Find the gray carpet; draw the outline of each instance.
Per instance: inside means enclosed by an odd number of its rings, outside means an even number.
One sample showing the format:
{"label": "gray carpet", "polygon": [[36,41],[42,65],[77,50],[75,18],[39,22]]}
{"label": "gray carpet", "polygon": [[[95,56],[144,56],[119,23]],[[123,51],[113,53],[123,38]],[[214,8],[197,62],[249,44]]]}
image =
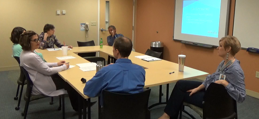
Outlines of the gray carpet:
{"label": "gray carpet", "polygon": [[[8,71],[0,72],[0,81],[1,79],[0,88],[1,86],[0,94],[3,94],[0,98],[0,105],[1,103],[0,112],[0,118],[3,119],[22,119],[21,112],[22,112],[24,108],[25,102],[26,101],[22,100],[20,108],[17,112],[14,108],[16,107],[17,103],[18,102],[13,99],[14,97],[16,92],[17,86],[16,80],[18,79],[19,75],[19,70],[14,70],[16,71]],[[50,98],[39,99],[41,100],[32,101],[30,104],[27,119],[60,119],[62,114],[61,111],[57,111],[58,105],[58,98],[54,98],[54,104],[52,105],[49,104],[50,100]],[[259,108],[258,110],[259,104],[259,100],[255,98],[248,96],[247,96],[245,101],[241,104],[238,104],[238,118],[241,119],[259,119]],[[76,119],[78,118],[71,106],[68,98],[67,96],[65,100],[66,102],[66,119]],[[151,109],[151,117],[152,119],[156,119],[162,115],[165,105],[161,105]],[[151,87],[152,90],[149,103],[150,105],[156,103],[158,100],[158,87]],[[92,106],[92,119],[97,119],[97,105]],[[187,108],[186,108],[188,112],[189,112],[193,115],[198,119],[201,119],[196,113],[191,110]],[[191,119],[185,114],[183,114],[183,119]],[[170,94],[174,86],[174,84],[170,84]],[[165,95],[165,86],[163,86],[163,91]],[[96,98],[95,97],[92,101],[96,100]]]}

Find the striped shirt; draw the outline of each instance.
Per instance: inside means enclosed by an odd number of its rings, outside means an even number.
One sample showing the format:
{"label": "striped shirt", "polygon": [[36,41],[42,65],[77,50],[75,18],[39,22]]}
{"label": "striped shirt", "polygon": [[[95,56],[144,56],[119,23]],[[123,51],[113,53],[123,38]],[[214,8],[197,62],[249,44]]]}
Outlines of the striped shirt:
{"label": "striped shirt", "polygon": [[[225,80],[229,83],[226,87],[226,89],[229,95],[238,102],[242,102],[245,100],[246,92],[244,80],[245,78],[244,73],[240,65],[240,61],[239,61],[236,59],[233,64],[228,67],[229,68],[224,69],[222,74],[226,75],[226,79]],[[222,61],[219,65],[215,73],[212,74],[207,76],[205,81],[202,83],[205,87],[206,90],[210,84],[218,80],[221,73],[220,72],[220,68],[224,65],[224,61]]]}
{"label": "striped shirt", "polygon": [[39,36],[40,45],[40,49],[53,48],[54,48],[54,44],[55,45],[60,48],[61,47],[63,46],[58,40],[55,35],[54,35],[47,37],[47,39],[45,42],[44,38],[44,34],[46,33],[42,32]]}

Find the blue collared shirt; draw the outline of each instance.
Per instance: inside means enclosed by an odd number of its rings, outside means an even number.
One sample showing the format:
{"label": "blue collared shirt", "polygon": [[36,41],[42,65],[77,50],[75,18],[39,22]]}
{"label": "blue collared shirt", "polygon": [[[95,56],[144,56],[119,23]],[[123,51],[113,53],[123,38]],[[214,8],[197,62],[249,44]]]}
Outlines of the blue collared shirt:
{"label": "blue collared shirt", "polygon": [[99,71],[96,74],[92,79],[87,82],[86,83],[84,90],[84,94],[90,97],[95,97],[99,95],[103,90],[120,93],[127,93],[131,94],[138,93],[142,92],[143,90],[145,79],[145,71],[143,67],[133,64],[132,64],[131,60],[127,59],[118,59],[115,64],[114,64],[104,67]]}
{"label": "blue collared shirt", "polygon": [[113,46],[114,40],[118,37],[123,37],[123,35],[121,34],[115,34],[115,36],[113,38],[111,35],[107,37],[107,42],[109,46]]}

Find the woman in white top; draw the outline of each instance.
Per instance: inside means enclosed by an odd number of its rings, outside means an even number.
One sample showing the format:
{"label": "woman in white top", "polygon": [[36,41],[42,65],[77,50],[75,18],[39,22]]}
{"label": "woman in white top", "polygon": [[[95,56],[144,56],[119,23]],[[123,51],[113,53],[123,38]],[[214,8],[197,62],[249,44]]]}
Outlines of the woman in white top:
{"label": "woman in white top", "polygon": [[[69,64],[64,61],[61,61],[57,63],[52,63],[44,62],[41,57],[37,55],[34,51],[35,49],[39,48],[39,44],[38,35],[33,31],[25,31],[21,36],[20,41],[20,45],[21,45],[23,50],[20,56],[20,65],[26,69],[34,85],[32,92],[33,95],[38,95],[42,94],[48,96],[57,96],[61,94],[66,94],[66,91],[67,91],[73,108],[76,112],[78,109],[78,105],[77,92],[69,85],[60,78],[57,74],[59,72],[65,70],[69,68]],[[66,90],[64,90],[65,87]]]}

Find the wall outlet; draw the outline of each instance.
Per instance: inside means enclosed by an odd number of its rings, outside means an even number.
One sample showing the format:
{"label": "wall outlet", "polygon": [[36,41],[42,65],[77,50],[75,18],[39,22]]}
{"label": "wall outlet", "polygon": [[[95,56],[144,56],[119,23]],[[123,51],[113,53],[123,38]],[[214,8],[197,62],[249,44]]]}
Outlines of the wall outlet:
{"label": "wall outlet", "polygon": [[96,21],[91,21],[91,26],[96,26]]}
{"label": "wall outlet", "polygon": [[60,9],[59,11],[58,9],[56,12],[57,15],[60,15],[61,13]]}
{"label": "wall outlet", "polygon": [[259,71],[256,71],[256,78],[259,78]]}

